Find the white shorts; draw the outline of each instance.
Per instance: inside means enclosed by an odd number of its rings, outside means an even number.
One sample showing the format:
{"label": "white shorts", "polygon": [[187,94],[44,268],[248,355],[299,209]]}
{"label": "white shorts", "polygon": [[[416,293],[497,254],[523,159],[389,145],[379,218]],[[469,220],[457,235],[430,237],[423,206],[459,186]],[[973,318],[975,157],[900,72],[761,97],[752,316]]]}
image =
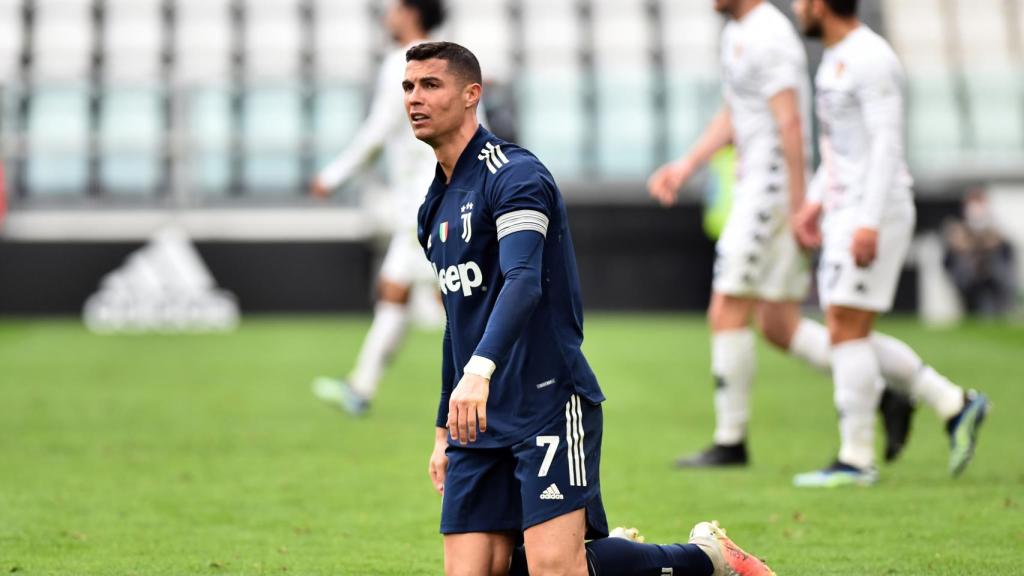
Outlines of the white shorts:
{"label": "white shorts", "polygon": [[878,312],[886,312],[891,309],[901,273],[913,236],[915,224],[915,213],[912,210],[888,216],[880,225],[876,259],[869,266],[862,268],[855,264],[851,250],[853,234],[857,227],[851,210],[826,214],[822,223],[823,247],[818,270],[818,284],[820,304],[824,310],[833,305]]}
{"label": "white shorts", "polygon": [[[738,194],[736,201],[716,246],[713,287],[714,292],[732,296],[753,298],[769,301],[801,301],[806,297],[809,286],[809,266],[796,241],[789,225],[787,203],[771,198],[758,202],[756,197],[747,201]],[[784,186],[775,185],[771,194],[788,194]]]}
{"label": "white shorts", "polygon": [[392,236],[379,273],[381,278],[390,282],[407,286],[421,282],[431,282],[436,283],[432,270],[413,230],[396,232]]}

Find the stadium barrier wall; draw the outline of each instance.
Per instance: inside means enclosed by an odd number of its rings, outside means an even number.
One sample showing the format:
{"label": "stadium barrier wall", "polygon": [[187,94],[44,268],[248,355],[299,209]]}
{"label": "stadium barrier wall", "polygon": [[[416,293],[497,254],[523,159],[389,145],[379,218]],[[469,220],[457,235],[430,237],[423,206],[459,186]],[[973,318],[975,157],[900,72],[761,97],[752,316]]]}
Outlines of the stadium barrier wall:
{"label": "stadium barrier wall", "polygon": [[[650,205],[597,204],[571,205],[569,210],[585,305],[588,310],[618,311],[703,310],[709,302],[714,245],[703,233],[701,207],[693,202],[668,209]],[[236,294],[243,313],[365,312],[371,310],[376,265],[385,243],[351,239],[304,240],[224,240],[198,239],[195,244],[220,287]],[[144,244],[143,240],[49,240],[0,238],[0,315],[80,315],[84,301],[96,290],[102,277],[122,264],[127,256]],[[934,199],[919,202],[918,230],[936,230],[944,218],[959,211],[959,202],[953,199]],[[917,275],[913,267],[905,269],[897,297],[897,310],[910,312],[917,309]]]}

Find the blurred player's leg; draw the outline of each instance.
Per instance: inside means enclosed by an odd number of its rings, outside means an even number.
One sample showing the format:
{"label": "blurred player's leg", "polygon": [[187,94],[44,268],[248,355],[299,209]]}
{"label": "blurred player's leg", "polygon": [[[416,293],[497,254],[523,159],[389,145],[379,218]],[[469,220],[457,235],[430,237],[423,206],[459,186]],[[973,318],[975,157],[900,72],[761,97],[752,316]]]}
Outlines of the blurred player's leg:
{"label": "blurred player's leg", "polygon": [[432,271],[424,260],[415,235],[410,232],[399,232],[393,236],[381,267],[378,285],[378,297],[371,326],[363,342],[355,364],[347,379],[318,378],[314,383],[314,392],[316,396],[330,403],[338,405],[350,414],[359,415],[365,414],[376,394],[384,370],[400,346],[408,326],[409,309],[408,304],[413,283],[433,281]]}
{"label": "blurred player's leg", "polygon": [[874,467],[874,438],[875,412],[883,387],[881,371],[869,337],[875,312],[840,306],[828,306],[827,318],[832,346],[832,356],[835,404],[839,413],[840,449],[837,461],[825,469],[797,476],[794,481],[797,486],[824,487],[873,484],[878,479]]}
{"label": "blurred player's leg", "polygon": [[[922,365],[919,358],[904,345],[905,351],[896,347],[900,342],[883,334],[872,332],[871,341],[877,355],[881,372],[886,384],[879,407],[885,427],[886,437],[886,461],[893,461],[907,443],[914,406],[909,396],[912,382]],[[817,370],[828,373],[831,369],[831,346],[827,328],[819,322],[800,316],[799,302],[761,302],[758,311],[758,324],[766,339],[775,346],[804,361]]]}
{"label": "blurred player's leg", "polygon": [[383,370],[401,343],[406,331],[407,321],[407,303],[410,290],[407,285],[391,282],[385,279],[381,281],[380,290],[381,297],[375,307],[373,323],[364,341],[355,366],[350,376],[351,387],[359,394],[369,401],[375,396]]}
{"label": "blurred player's leg", "polygon": [[755,335],[748,325],[756,301],[752,299],[735,297],[715,292],[709,312],[709,319],[712,329],[711,354],[712,373],[715,384],[715,400],[716,426],[714,434],[714,444],[704,451],[677,459],[676,464],[681,467],[693,467],[743,465],[748,461],[745,445],[746,430],[750,415],[750,394],[756,367]]}
{"label": "blurred player's leg", "polygon": [[382,280],[379,287],[381,296],[376,305],[372,324],[364,340],[354,368],[347,379],[339,380],[319,377],[314,383],[314,393],[324,401],[336,404],[353,415],[363,415],[369,408],[370,403],[376,394],[384,368],[402,341],[406,330],[408,287]]}

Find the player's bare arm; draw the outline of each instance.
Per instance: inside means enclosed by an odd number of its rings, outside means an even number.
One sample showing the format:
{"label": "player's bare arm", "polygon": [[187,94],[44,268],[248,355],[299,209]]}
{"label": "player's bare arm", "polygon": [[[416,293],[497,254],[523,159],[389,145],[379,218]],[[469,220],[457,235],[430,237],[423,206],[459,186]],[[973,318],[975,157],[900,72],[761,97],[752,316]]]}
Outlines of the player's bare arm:
{"label": "player's bare arm", "polygon": [[724,105],[708,124],[699,140],[687,154],[678,160],[663,165],[648,179],[647,186],[650,195],[665,207],[676,203],[679,188],[697,172],[719,150],[733,141],[733,130],[729,108]]}
{"label": "player's bare arm", "polygon": [[444,491],[444,484],[448,463],[448,458],[446,454],[446,450],[448,446],[448,429],[438,426],[435,430],[434,446],[428,464],[428,471],[432,484],[437,492],[443,496]]}
{"label": "player's bare arm", "polygon": [[786,89],[776,94],[769,99],[769,105],[777,127],[787,170],[789,186],[790,213],[793,217],[798,213],[804,201],[806,183],[805,178],[804,140],[803,135],[802,121],[799,110],[799,99],[796,89]]}

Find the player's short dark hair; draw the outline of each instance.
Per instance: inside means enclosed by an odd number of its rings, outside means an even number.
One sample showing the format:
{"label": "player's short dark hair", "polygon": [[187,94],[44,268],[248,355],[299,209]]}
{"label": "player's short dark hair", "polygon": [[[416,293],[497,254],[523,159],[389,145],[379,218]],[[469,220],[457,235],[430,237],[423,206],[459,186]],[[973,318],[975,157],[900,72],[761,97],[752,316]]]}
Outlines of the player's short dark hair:
{"label": "player's short dark hair", "polygon": [[432,59],[438,59],[446,61],[448,70],[455,75],[470,83],[482,84],[482,72],[476,56],[469,50],[461,45],[450,42],[440,41],[436,42],[427,42],[415,45],[406,51],[406,61],[420,61]]}
{"label": "player's short dark hair", "polygon": [[845,17],[854,16],[857,14],[858,6],[858,0],[824,0],[829,7],[836,15]]}
{"label": "player's short dark hair", "polygon": [[428,32],[433,30],[445,22],[446,10],[443,0],[402,0],[402,4],[407,7],[413,9],[418,13],[420,24],[423,30]]}

